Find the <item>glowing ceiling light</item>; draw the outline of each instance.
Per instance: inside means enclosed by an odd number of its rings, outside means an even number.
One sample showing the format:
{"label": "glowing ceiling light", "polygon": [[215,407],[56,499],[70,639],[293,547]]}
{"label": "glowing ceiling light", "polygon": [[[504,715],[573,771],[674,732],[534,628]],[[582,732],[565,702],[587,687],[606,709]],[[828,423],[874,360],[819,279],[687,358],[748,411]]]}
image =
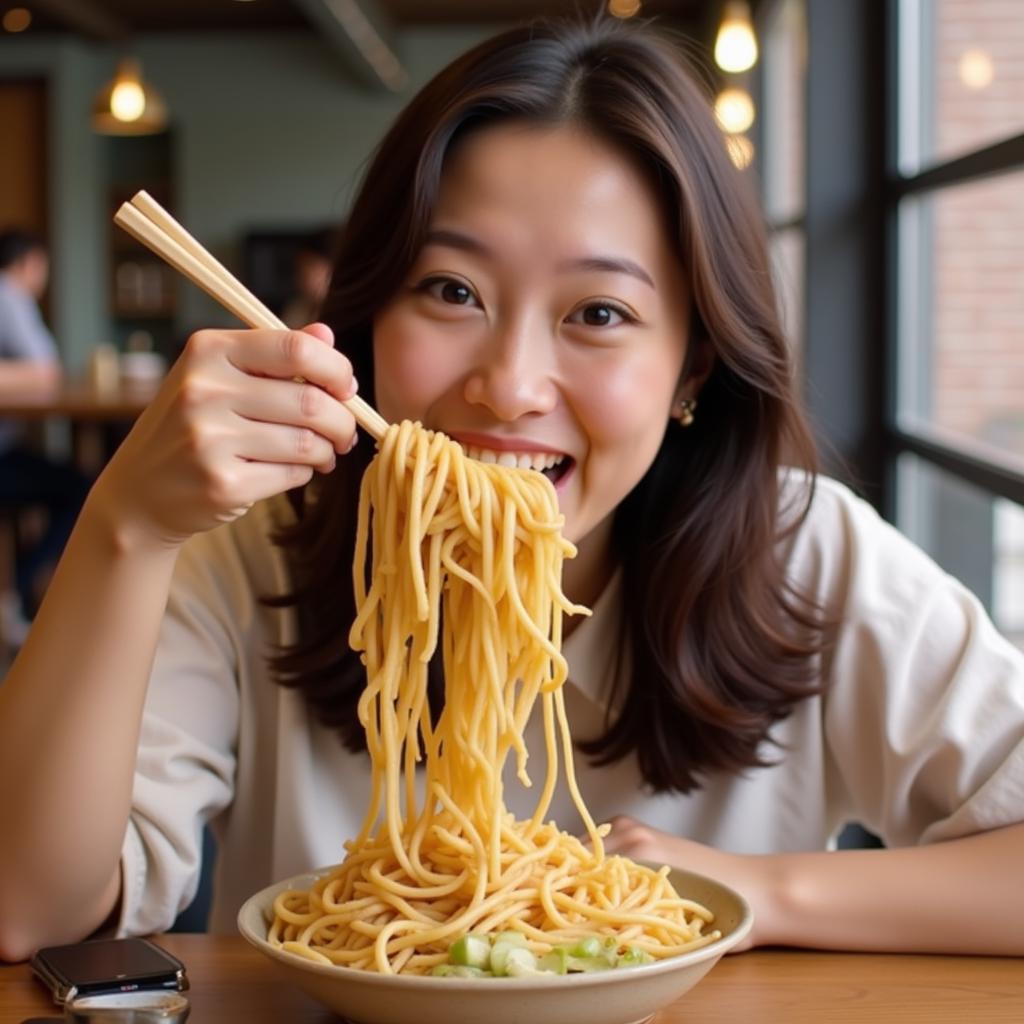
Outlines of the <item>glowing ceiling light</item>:
{"label": "glowing ceiling light", "polygon": [[714,50],[716,64],[725,71],[732,73],[746,71],[755,64],[758,56],[758,47],[752,24],[749,5],[743,0],[730,0],[724,7],[723,16],[717,35]]}
{"label": "glowing ceiling light", "polygon": [[5,31],[12,33],[18,33],[24,31],[30,26],[32,19],[31,12],[27,9],[22,7],[14,7],[5,12],[2,19],[2,26]]}
{"label": "glowing ceiling light", "polygon": [[97,96],[93,109],[93,126],[95,130],[108,134],[144,134],[160,132],[166,127],[167,116],[165,104],[157,93],[143,82],[139,62],[132,59],[124,59],[119,64],[115,77]]}
{"label": "glowing ceiling light", "polygon": [[750,94],[741,88],[728,88],[719,93],[715,102],[715,115],[724,131],[731,134],[738,134],[744,132],[751,127],[755,119],[755,106]]}
{"label": "glowing ceiling light", "polygon": [[113,116],[118,120],[124,122],[135,122],[143,115],[146,105],[146,95],[139,81],[123,80],[114,85],[110,99],[110,109]]}
{"label": "glowing ceiling light", "polygon": [[622,19],[628,19],[638,14],[641,8],[641,0],[609,0],[608,5],[608,12],[615,17]]}

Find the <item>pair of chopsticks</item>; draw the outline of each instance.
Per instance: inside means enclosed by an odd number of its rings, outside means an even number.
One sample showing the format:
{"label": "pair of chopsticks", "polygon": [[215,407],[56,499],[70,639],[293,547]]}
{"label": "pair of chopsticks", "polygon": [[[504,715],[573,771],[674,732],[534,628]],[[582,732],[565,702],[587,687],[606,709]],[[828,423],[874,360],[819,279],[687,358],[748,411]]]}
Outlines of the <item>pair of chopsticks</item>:
{"label": "pair of chopsticks", "polygon": [[[250,292],[155,200],[144,191],[140,191],[128,202],[124,202],[113,218],[117,224],[180,272],[250,327],[288,330],[287,326],[267,308]],[[388,422],[372,407],[357,395],[344,402],[358,424],[379,441],[390,426]]]}

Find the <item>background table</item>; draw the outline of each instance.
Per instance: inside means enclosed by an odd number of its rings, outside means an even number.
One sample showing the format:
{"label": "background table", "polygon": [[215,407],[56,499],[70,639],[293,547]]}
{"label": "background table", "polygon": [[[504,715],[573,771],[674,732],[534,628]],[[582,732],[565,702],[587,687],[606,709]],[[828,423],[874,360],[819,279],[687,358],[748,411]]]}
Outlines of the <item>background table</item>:
{"label": "background table", "polygon": [[75,461],[80,469],[92,475],[99,471],[118,445],[131,424],[146,407],[155,395],[161,382],[114,382],[111,387],[101,388],[83,380],[63,380],[54,385],[20,390],[0,389],[0,417],[29,423],[50,420],[65,420],[70,422]]}
{"label": "background table", "polygon": [[[1024,1021],[1024,960],[995,958],[899,956],[760,951],[724,958],[697,987],[655,1018],[656,1024],[919,1024],[1019,1024]],[[198,935],[168,935],[155,940],[186,963],[192,987],[188,994],[193,1007],[189,1024],[337,1024],[338,1019],[299,992],[278,981],[269,963],[240,938]],[[0,1024],[18,1024],[29,1016],[55,1016],[55,1007],[26,964],[0,967]]]}
{"label": "background table", "polygon": [[133,420],[144,409],[158,389],[160,382],[134,383],[119,382],[110,388],[99,389],[85,381],[67,380],[55,385],[30,389],[13,390],[0,388],[0,416],[28,420],[38,420],[54,417],[65,417],[76,421],[95,422],[111,422]]}

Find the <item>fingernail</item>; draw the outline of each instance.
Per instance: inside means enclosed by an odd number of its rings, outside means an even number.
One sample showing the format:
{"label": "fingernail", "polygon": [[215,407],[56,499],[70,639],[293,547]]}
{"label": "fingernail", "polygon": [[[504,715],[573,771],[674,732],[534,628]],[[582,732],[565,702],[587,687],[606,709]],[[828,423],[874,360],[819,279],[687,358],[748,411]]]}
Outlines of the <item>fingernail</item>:
{"label": "fingernail", "polygon": [[356,431],[353,435],[350,443],[344,454],[347,454],[353,450],[356,445],[358,441],[358,434]]}
{"label": "fingernail", "polygon": [[358,381],[354,375],[351,379],[350,387],[346,396],[346,400],[353,398],[356,394],[358,390]]}

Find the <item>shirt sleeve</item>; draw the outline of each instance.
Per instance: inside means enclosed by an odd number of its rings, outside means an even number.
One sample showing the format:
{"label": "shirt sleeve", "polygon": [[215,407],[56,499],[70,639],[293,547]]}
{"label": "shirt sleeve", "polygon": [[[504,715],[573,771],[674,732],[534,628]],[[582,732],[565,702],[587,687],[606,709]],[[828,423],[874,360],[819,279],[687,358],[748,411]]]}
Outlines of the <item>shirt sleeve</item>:
{"label": "shirt sleeve", "polygon": [[829,581],[823,596],[839,620],[833,652],[827,661],[824,727],[832,770],[854,816],[893,847],[950,839],[1024,821],[1024,655],[999,634],[977,598],[877,515],[872,508],[830,481],[819,499],[827,506],[826,527],[818,537],[816,558]]}
{"label": "shirt sleeve", "polygon": [[138,750],[131,813],[122,852],[122,903],[118,935],[134,935],[166,930],[195,897],[201,868],[202,832],[205,823],[232,802],[239,709],[239,670],[253,617],[254,593],[233,538],[233,527],[223,527],[188,541],[178,558],[146,699]]}
{"label": "shirt sleeve", "polygon": [[58,351],[53,337],[44,322],[36,302],[26,293],[19,293],[10,285],[4,284],[0,290],[0,359],[51,363],[58,362]]}

